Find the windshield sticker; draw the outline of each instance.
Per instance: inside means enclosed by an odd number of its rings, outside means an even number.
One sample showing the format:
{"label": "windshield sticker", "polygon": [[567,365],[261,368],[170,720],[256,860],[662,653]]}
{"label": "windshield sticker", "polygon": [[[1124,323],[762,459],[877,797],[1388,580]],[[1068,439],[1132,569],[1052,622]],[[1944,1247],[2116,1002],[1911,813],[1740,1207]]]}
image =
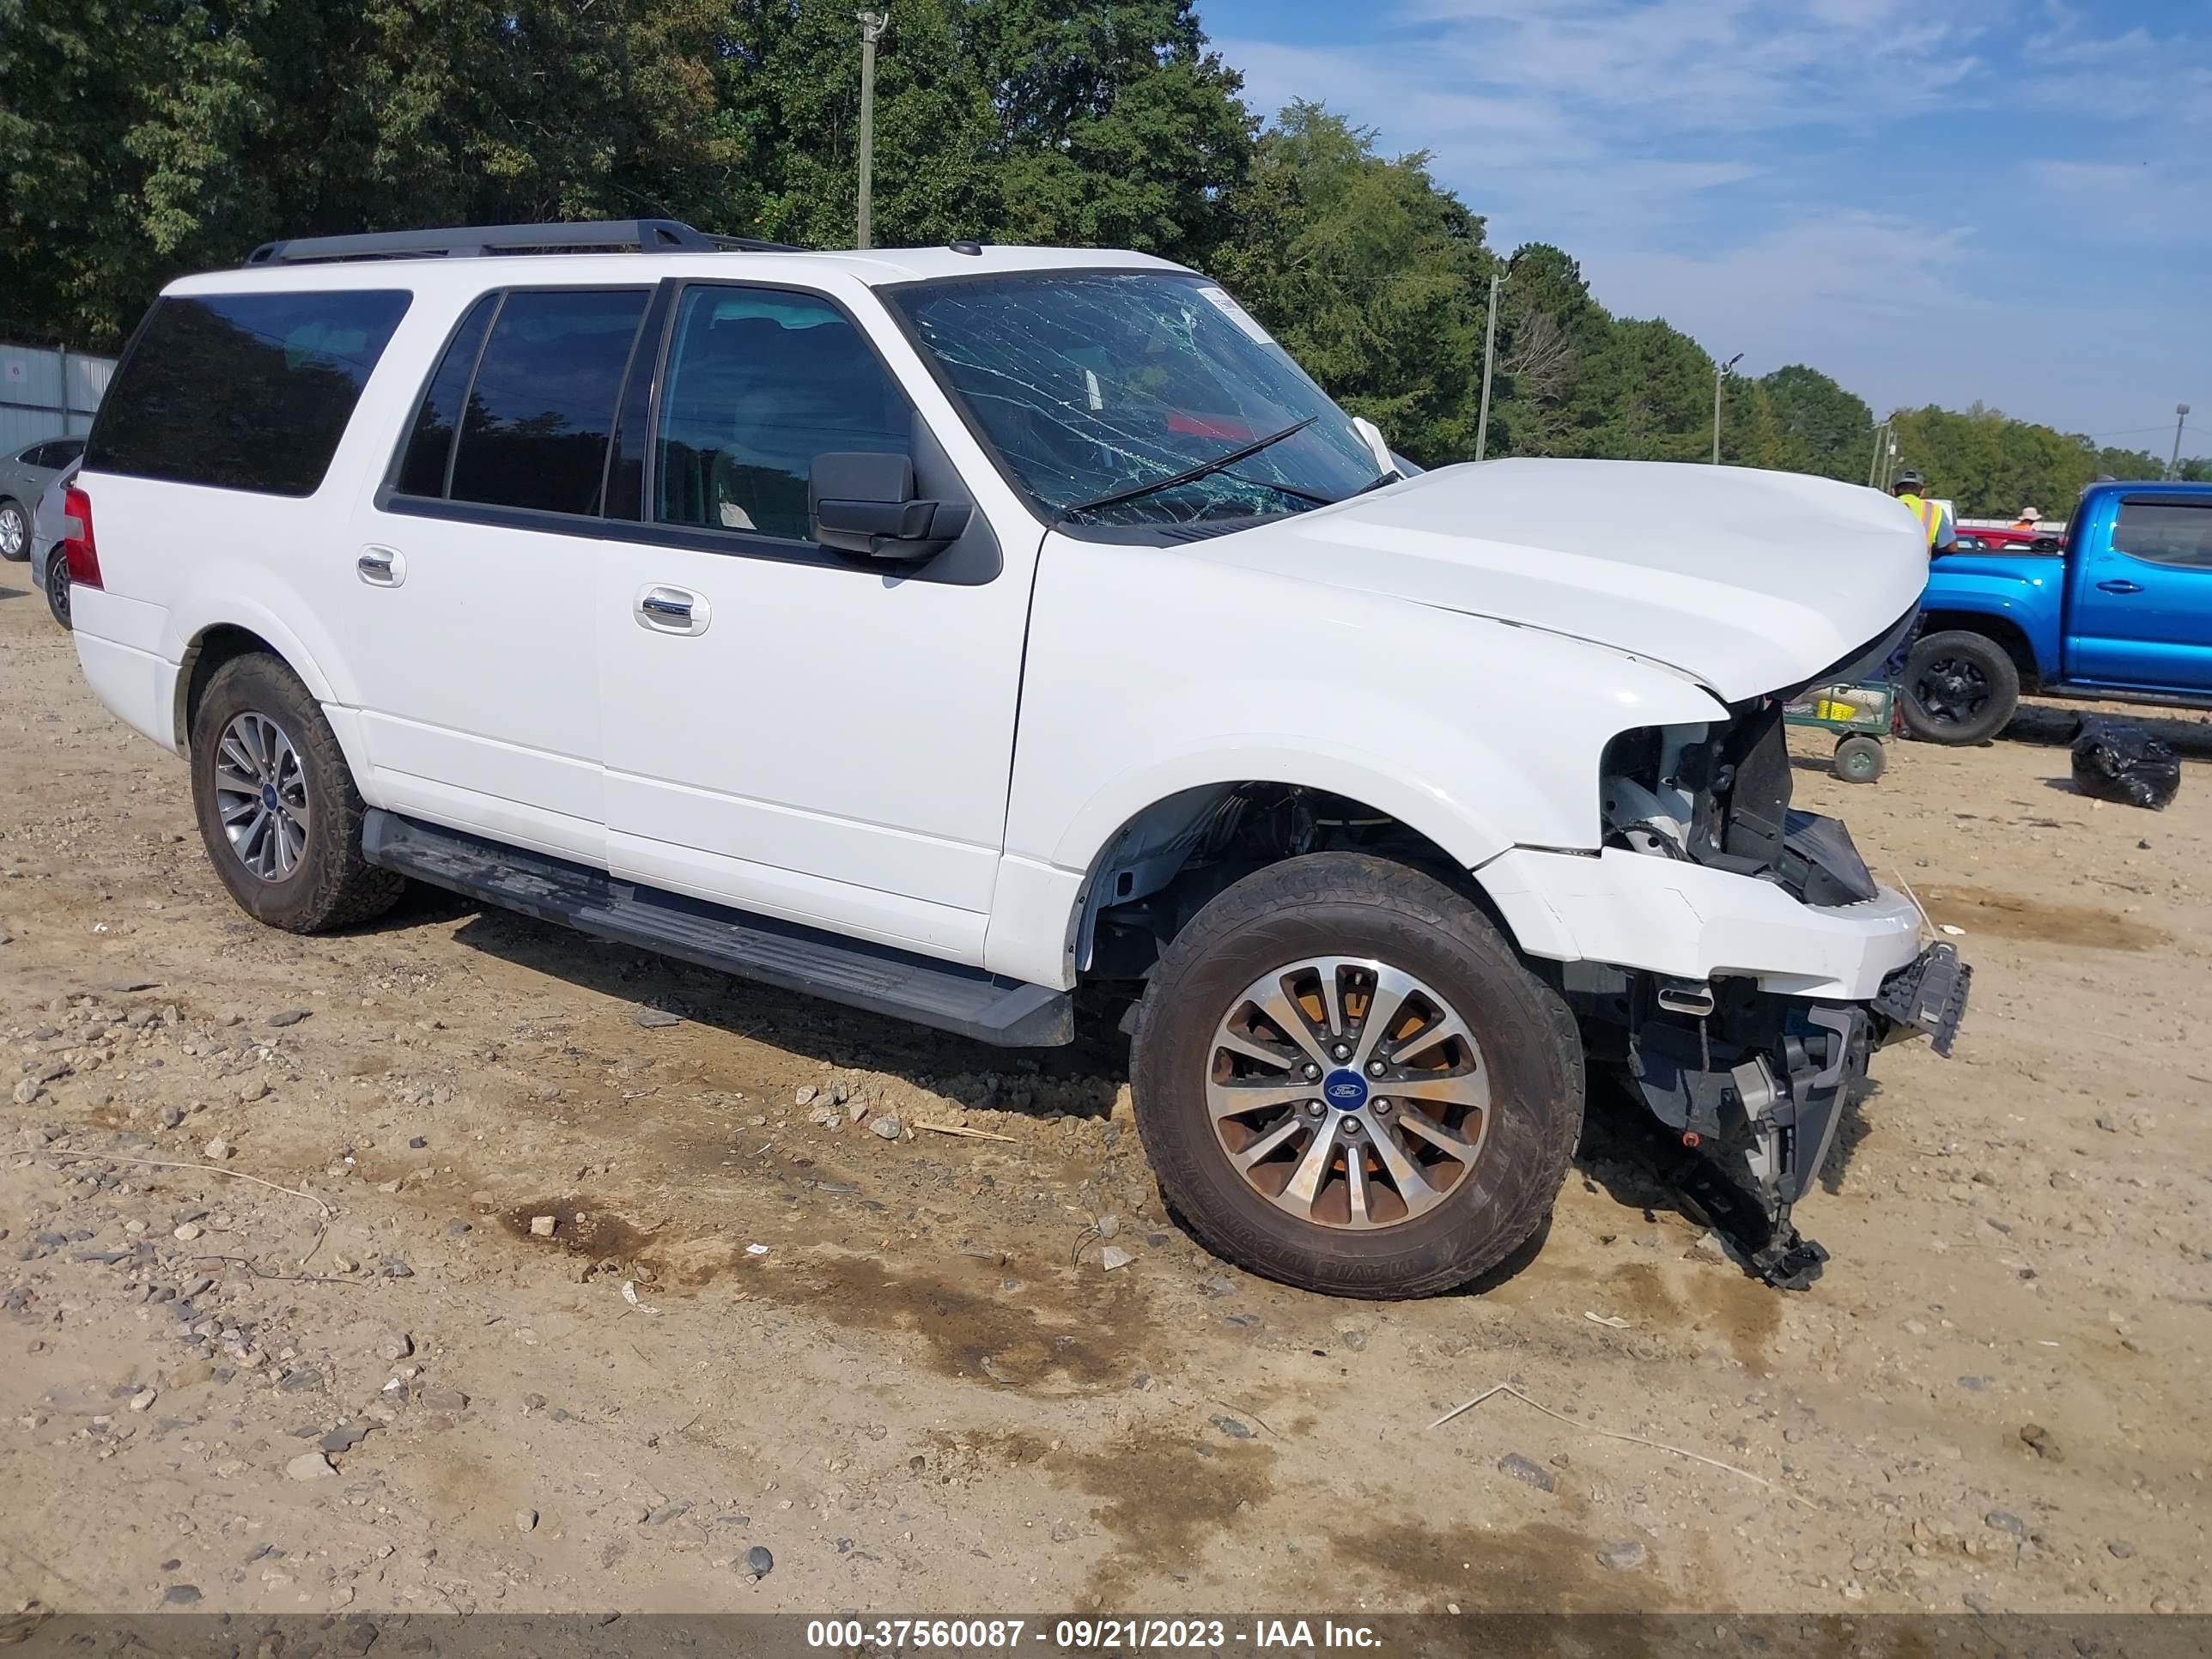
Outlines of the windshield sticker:
{"label": "windshield sticker", "polygon": [[1224,290],[1217,287],[1201,286],[1197,291],[1253,341],[1264,344],[1274,343],[1267,331]]}

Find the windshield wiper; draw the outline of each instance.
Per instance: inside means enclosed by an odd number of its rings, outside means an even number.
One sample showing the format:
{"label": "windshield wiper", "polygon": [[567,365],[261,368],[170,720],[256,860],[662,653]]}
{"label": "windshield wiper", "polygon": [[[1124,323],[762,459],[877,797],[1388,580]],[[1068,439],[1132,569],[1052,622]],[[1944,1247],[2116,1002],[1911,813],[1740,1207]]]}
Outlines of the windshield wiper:
{"label": "windshield wiper", "polygon": [[1062,516],[1097,510],[1188,483],[1219,471],[1310,427],[1320,418],[1316,413],[1281,430],[1231,449],[1200,464],[1153,481],[1062,507]]}
{"label": "windshield wiper", "polygon": [[1323,494],[1277,480],[1251,477],[1244,474],[1224,471],[1220,475],[1250,487],[1270,489],[1317,506],[1334,506],[1340,498]]}

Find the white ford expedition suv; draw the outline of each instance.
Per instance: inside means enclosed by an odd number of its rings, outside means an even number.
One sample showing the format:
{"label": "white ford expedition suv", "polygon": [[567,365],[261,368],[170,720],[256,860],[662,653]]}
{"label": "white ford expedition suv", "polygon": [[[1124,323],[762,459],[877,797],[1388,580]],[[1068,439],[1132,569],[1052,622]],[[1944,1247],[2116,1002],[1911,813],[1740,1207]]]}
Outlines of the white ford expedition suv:
{"label": "white ford expedition suv", "polygon": [[366,922],[415,878],[614,940],[1006,1046],[1066,1042],[1082,985],[1127,993],[1136,1121],[1165,1194],[1207,1244],[1250,1269],[1344,1295],[1407,1297],[1464,1283],[1528,1241],[1549,1210],[1578,1136],[1587,1070],[1617,1079],[1712,1178],[1753,1272],[1802,1285],[1822,1256],[1790,1226],[1875,1046],[1917,1030],[1947,1050],[1964,1004],[1966,970],[1859,859],[1840,823],[1791,811],[1781,699],[1883,663],[1915,617],[1925,544],[1909,514],[1873,491],[1804,477],[1723,468],[1512,459],[1420,472],[1334,404],[1230,295],[1197,273],[1139,254],[991,247],[806,253],[650,222],[422,232],[270,244],[241,269],[173,283],[128,346],[69,498],[76,637],[84,673],[110,709],[189,763],[200,830],[222,880],[257,919],[303,933]]}

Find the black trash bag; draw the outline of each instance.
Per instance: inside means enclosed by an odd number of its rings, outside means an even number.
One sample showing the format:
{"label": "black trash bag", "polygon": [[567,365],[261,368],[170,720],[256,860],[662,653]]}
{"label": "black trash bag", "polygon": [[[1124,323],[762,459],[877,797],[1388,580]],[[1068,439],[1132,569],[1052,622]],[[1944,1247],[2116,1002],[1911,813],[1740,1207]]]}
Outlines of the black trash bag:
{"label": "black trash bag", "polygon": [[2073,781],[2082,794],[2154,810],[2162,810],[2176,797],[2180,776],[2178,757],[2167,744],[2139,726],[2085,720],[2071,750]]}

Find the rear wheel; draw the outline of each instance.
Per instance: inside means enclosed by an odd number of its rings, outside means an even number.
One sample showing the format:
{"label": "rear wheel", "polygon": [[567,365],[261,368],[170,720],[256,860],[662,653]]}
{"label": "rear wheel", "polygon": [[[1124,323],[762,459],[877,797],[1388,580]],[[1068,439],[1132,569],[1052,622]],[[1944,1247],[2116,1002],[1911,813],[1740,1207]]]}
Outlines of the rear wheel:
{"label": "rear wheel", "polygon": [[29,556],[31,542],[31,518],[23,505],[12,498],[0,499],[0,558],[10,562],[21,562]]}
{"label": "rear wheel", "polygon": [[1564,1001],[1522,963],[1473,902],[1428,874],[1366,854],[1329,853],[1288,860],[1237,882],[1206,906],[1164,952],[1142,1001],[1132,1057],[1138,1127],[1164,1192],[1206,1244],[1245,1268],[1312,1290],[1366,1297],[1414,1297],[1453,1288],[1498,1264],[1537,1231],[1553,1201],[1580,1128],[1583,1060],[1577,1028]]}
{"label": "rear wheel", "polygon": [[203,839],[217,874],[241,907],[264,923],[295,933],[314,933],[365,922],[387,911],[404,890],[404,878],[367,864],[359,851],[365,808],[331,727],[311,693],[283,664],[270,655],[238,657],[218,670],[207,686],[191,724],[191,747],[195,808]]}
{"label": "rear wheel", "polygon": [[2020,696],[2019,670],[2002,645],[1984,635],[1965,630],[1948,630],[1925,636],[1915,644],[1909,656],[1905,678],[1904,720],[1912,735],[1924,740],[1956,744],[1975,744],[1993,738],[2011,720]]}
{"label": "rear wheel", "polygon": [[44,581],[45,594],[53,619],[64,629],[73,629],[71,601],[71,581],[67,563],[60,548],[57,547],[49,555]]}

